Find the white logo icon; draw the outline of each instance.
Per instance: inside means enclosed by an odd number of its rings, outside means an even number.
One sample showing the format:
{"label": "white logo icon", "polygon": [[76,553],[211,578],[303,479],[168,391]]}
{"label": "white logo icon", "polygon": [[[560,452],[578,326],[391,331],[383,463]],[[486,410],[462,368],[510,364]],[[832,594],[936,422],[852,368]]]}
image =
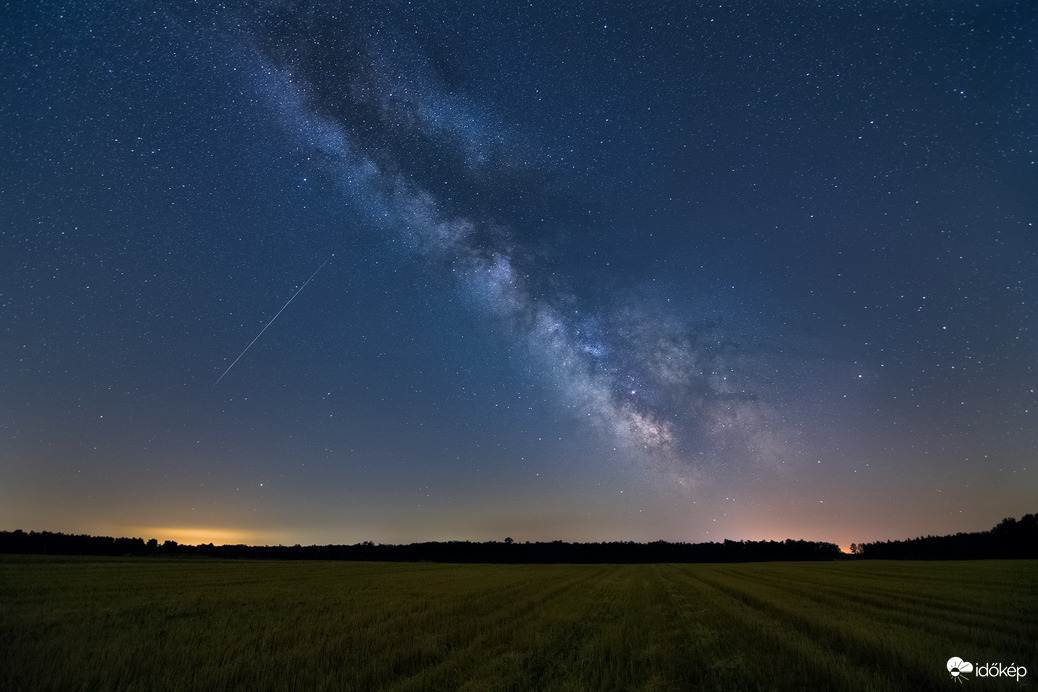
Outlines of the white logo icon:
{"label": "white logo icon", "polygon": [[947,668],[950,673],[952,678],[961,683],[964,680],[969,680],[963,674],[973,672],[974,668],[972,663],[964,661],[958,657],[952,657],[947,662]]}

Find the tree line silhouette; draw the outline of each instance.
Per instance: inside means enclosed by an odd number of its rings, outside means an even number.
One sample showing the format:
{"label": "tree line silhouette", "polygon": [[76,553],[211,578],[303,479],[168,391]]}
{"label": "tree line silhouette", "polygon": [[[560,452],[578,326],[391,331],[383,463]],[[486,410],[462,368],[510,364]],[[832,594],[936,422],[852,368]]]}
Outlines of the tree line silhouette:
{"label": "tree line silhouette", "polygon": [[[352,545],[313,546],[185,545],[169,540],[159,543],[156,539],[126,538],[15,530],[0,532],[0,553],[27,554],[124,556],[195,556],[202,557],[299,560],[410,561],[512,563],[669,563],[833,560],[844,556],[834,543],[787,539],[783,541],[731,541],[700,543],[676,543],[661,541],[647,543],[625,542],[573,543],[558,540],[550,542],[517,542],[508,537],[503,541],[478,542],[464,541],[430,542],[400,545],[365,542]],[[939,559],[1038,558],[1038,515],[1028,514],[1019,520],[1007,518],[990,531],[851,545],[853,556],[860,559]]]}
{"label": "tree line silhouette", "polygon": [[1021,519],[1005,518],[988,532],[958,533],[954,535],[917,537],[912,539],[856,544],[851,545],[851,553],[864,558],[879,559],[915,559],[919,560],[936,559],[944,560],[1001,558],[1005,559],[1038,558],[1038,514],[1026,514]]}
{"label": "tree line silhouette", "polygon": [[504,541],[477,542],[465,541],[427,542],[402,545],[378,544],[368,541],[353,545],[266,546],[198,544],[187,545],[168,540],[160,544],[156,539],[126,538],[15,530],[0,532],[0,553],[121,556],[194,556],[228,558],[378,561],[413,561],[511,563],[612,563],[713,562],[829,560],[841,555],[836,544],[800,540],[772,541],[730,541],[694,544],[659,541],[648,543],[625,542],[571,543],[558,540],[550,542],[517,542],[508,537]]}

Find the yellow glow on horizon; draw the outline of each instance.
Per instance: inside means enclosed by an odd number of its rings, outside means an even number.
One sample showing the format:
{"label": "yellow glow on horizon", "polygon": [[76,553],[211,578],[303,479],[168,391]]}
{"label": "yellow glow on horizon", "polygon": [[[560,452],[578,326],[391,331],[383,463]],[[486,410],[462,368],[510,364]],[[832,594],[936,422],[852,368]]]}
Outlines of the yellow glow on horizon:
{"label": "yellow glow on horizon", "polygon": [[180,544],[195,545],[212,543],[216,545],[233,544],[239,544],[260,545],[269,543],[270,535],[256,532],[233,529],[208,527],[165,527],[143,526],[141,527],[125,527],[122,535],[131,536],[138,536],[146,540],[154,538],[161,543],[167,540],[175,541]]}

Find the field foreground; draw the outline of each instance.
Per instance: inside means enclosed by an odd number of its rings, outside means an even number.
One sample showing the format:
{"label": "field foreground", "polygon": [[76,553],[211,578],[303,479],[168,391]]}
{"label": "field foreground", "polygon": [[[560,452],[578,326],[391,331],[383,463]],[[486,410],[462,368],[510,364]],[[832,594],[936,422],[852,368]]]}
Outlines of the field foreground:
{"label": "field foreground", "polygon": [[1034,689],[1038,671],[1038,561],[777,563],[665,565],[458,565],[419,563],[296,562],[0,556],[0,690],[216,689],[281,690],[913,690],[959,689],[945,666],[949,658],[1027,667],[1021,679],[966,674],[971,690]]}

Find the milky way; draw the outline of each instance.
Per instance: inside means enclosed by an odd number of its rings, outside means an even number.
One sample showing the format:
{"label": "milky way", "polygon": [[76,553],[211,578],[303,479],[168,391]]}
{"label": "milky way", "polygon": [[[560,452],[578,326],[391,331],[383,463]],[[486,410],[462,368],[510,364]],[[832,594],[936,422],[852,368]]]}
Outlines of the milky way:
{"label": "milky way", "polygon": [[1038,17],[1032,2],[858,3],[773,2],[679,3],[254,2],[126,4],[46,0],[1,9],[0,175],[0,523],[9,528],[277,542],[452,539],[687,540],[797,538],[851,542],[982,529],[1035,510],[1038,389],[1036,358],[1037,194]]}
{"label": "milky way", "polygon": [[371,212],[372,219],[426,260],[444,266],[457,277],[458,288],[499,319],[512,336],[527,344],[540,376],[555,384],[560,404],[631,451],[687,482],[698,458],[723,451],[731,462],[766,459],[775,442],[767,408],[760,400],[753,370],[764,367],[723,326],[723,314],[692,323],[677,315],[659,315],[639,305],[619,305],[605,311],[586,308],[568,291],[565,276],[547,281],[538,255],[524,245],[515,223],[467,201],[500,185],[531,157],[501,123],[471,100],[450,92],[405,35],[365,17],[328,9],[300,17],[291,9],[272,8],[252,32],[260,57],[256,65],[272,108],[284,114],[286,131],[297,135],[339,173],[345,197]]}

